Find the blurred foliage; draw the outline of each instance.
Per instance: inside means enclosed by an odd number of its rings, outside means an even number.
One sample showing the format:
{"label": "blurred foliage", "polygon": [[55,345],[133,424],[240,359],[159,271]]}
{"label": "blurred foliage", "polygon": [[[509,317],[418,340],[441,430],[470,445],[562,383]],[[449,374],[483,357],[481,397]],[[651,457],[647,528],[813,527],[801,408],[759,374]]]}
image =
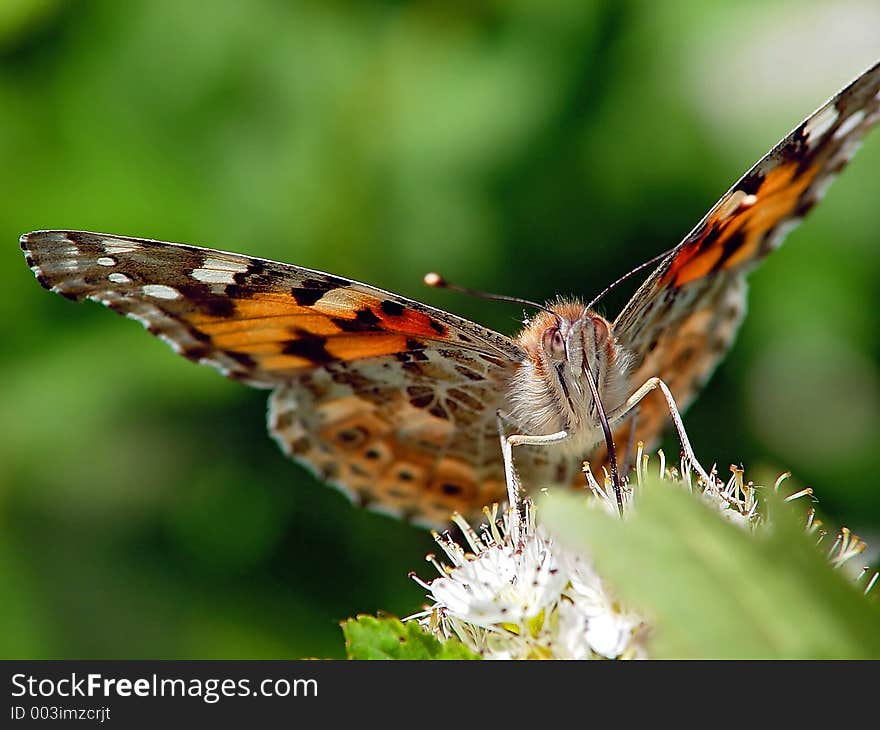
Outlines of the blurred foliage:
{"label": "blurred foliage", "polygon": [[753,533],[720,517],[718,510],[653,474],[639,491],[633,518],[623,521],[600,510],[590,508],[582,498],[563,494],[547,494],[540,504],[540,514],[554,535],[570,548],[594,561],[597,571],[615,587],[626,604],[648,617],[651,630],[650,655],[659,658],[724,659],[809,659],[880,658],[880,606],[860,595],[865,582],[856,585],[844,570],[835,570],[815,544],[815,535],[807,535],[796,505],[786,504],[771,491],[764,493],[764,506],[770,508],[769,520]]}
{"label": "blurred foliage", "polygon": [[[164,0],[4,0],[0,5],[0,227],[0,325],[4,342],[0,391],[0,657],[264,657],[341,656],[338,621],[359,612],[419,610],[421,592],[405,578],[432,546],[425,532],[355,508],[282,457],[263,429],[266,396],[187,363],[135,326],[93,305],[73,305],[38,288],[15,245],[19,234],[37,228],[80,228],[203,244],[337,272],[435,303],[509,333],[517,328],[518,309],[421,289],[420,274],[434,269],[461,283],[538,299],[571,292],[589,296],[622,272],[676,243],[734,179],[812,108],[875,59],[880,43],[878,8],[871,2],[751,2],[532,0],[505,2],[214,2],[209,5]],[[875,134],[811,218],[752,278],[751,310],[736,347],[686,418],[693,443],[704,460],[787,469],[815,488],[825,511],[870,538],[880,525],[880,492],[871,479],[880,428],[880,246],[880,136]],[[622,287],[604,305],[612,315],[633,288]]]}

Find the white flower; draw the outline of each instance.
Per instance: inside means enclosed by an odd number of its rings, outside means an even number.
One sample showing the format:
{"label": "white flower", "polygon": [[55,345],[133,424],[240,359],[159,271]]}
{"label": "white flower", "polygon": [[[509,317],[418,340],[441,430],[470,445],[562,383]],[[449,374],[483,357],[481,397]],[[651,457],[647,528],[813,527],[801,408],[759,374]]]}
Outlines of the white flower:
{"label": "white flower", "polygon": [[[554,659],[647,658],[646,640],[650,630],[643,618],[619,602],[612,589],[601,579],[588,559],[559,545],[541,524],[536,524],[534,503],[528,497],[520,498],[518,484],[508,485],[510,505],[498,516],[498,506],[484,510],[487,520],[478,533],[460,516],[453,517],[467,547],[462,546],[448,533],[433,533],[449,564],[440,564],[432,554],[426,557],[441,575],[428,582],[412,576],[427,592],[432,605],[414,616],[426,631],[443,640],[453,636],[486,659]],[[755,530],[765,523],[758,511],[758,488],[744,480],[742,469],[731,465],[732,477],[723,483],[712,469],[709,483],[694,478],[684,461],[679,469],[667,468],[662,450],[659,454],[660,476],[673,486],[686,489],[718,511],[723,518],[745,529]],[[836,568],[862,553],[866,544],[843,527],[827,554]],[[608,477],[600,486],[585,463],[587,485],[596,507],[618,516],[616,497]],[[634,483],[624,482],[623,499],[627,514],[638,504],[638,491],[650,487],[642,484],[649,465],[640,444]],[[827,535],[811,509],[805,527],[820,543]],[[877,576],[862,572],[866,592],[877,583]],[[789,495],[784,501],[813,496],[810,488]],[[788,473],[777,479],[773,490],[778,492]]]}
{"label": "white flower", "polygon": [[[579,643],[584,644],[594,653],[607,658],[615,658],[625,654],[630,647],[637,655],[642,656],[643,648],[639,641],[633,641],[645,623],[638,615],[621,607],[586,560],[578,556],[565,555],[568,560],[574,558],[575,564],[569,573],[570,582],[563,596],[570,600],[560,603],[560,611],[565,617],[559,624],[569,633],[567,641],[571,658],[587,658],[583,656],[577,656]],[[575,628],[584,632],[582,638],[570,632]]]}
{"label": "white flower", "polygon": [[471,623],[486,628],[496,624],[520,624],[534,618],[554,603],[566,585],[567,577],[558,564],[558,556],[552,552],[551,543],[542,531],[537,531],[519,547],[508,541],[477,544],[478,554],[472,558],[463,554],[448,535],[438,536],[438,541],[453,561],[455,568],[452,572],[433,581],[430,588],[435,601],[454,613],[468,616]]}
{"label": "white flower", "polygon": [[543,527],[535,524],[533,502],[525,498],[519,510],[508,510],[497,520],[497,511],[487,513],[490,522],[478,536],[460,516],[454,518],[472,552],[467,552],[447,533],[434,535],[452,565],[445,566],[428,556],[441,575],[429,583],[416,579],[428,592],[434,605],[416,616],[424,627],[440,638],[456,636],[475,652],[492,659],[556,658],[563,659],[616,658],[624,655],[643,656],[641,618],[622,609],[587,561],[556,544]]}

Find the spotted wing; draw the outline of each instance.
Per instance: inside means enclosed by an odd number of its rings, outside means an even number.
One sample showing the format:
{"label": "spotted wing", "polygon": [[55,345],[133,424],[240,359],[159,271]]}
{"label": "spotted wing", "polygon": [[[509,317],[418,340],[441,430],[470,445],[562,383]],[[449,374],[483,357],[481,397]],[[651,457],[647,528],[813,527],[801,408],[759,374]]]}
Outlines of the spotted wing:
{"label": "spotted wing", "polygon": [[495,419],[505,381],[494,358],[462,350],[451,352],[428,348],[403,355],[333,363],[315,369],[276,389],[270,397],[269,430],[286,453],[308,465],[321,479],[338,487],[358,504],[430,526],[445,525],[454,511],[473,516],[485,505],[505,500],[505,493],[499,440]]}
{"label": "spotted wing", "polygon": [[20,241],[28,263],[43,286],[73,300],[91,299],[142,323],[152,333],[167,341],[179,353],[257,387],[273,387],[288,380],[295,373],[328,363],[397,354],[437,346],[485,351],[501,358],[518,356],[520,350],[506,337],[451,314],[351,280],[295,266],[215,250],[158,241],[75,231],[38,231],[24,235]]}
{"label": "spotted wing", "polygon": [[501,496],[499,453],[494,421],[505,382],[522,353],[510,339],[457,316],[357,282],[300,267],[213,250],[157,241],[74,231],[37,231],[20,239],[28,263],[43,286],[73,300],[92,299],[136,320],[187,358],[219,369],[223,374],[257,387],[275,389],[270,402],[270,431],[286,451],[358,500],[377,508],[436,524],[447,521],[451,510],[471,512]]}
{"label": "spotted wing", "polygon": [[[631,382],[634,388],[655,375],[666,381],[682,409],[688,405],[731,345],[745,309],[745,273],[779,245],[785,236],[821,198],[825,190],[854,154],[867,131],[880,120],[880,66],[879,62],[812,114],[748,171],[721,199],[691,233],[665,258],[616,319],[613,329],[621,345],[634,355]],[[669,418],[661,398],[652,396],[645,400],[638,414],[636,435],[631,435],[626,424],[616,432],[615,441],[620,449],[637,439],[654,444]]]}

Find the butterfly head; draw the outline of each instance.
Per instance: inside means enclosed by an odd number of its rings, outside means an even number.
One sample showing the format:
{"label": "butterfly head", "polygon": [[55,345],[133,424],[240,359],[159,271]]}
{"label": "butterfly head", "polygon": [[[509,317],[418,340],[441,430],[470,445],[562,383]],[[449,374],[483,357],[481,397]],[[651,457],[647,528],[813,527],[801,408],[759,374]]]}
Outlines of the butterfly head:
{"label": "butterfly head", "polygon": [[553,304],[530,320],[517,339],[527,355],[517,374],[517,382],[513,392],[522,394],[514,398],[516,418],[533,433],[547,433],[564,430],[591,440],[598,435],[596,411],[588,378],[592,377],[607,410],[618,405],[626,395],[626,360],[612,333],[611,323],[578,301],[562,301]]}

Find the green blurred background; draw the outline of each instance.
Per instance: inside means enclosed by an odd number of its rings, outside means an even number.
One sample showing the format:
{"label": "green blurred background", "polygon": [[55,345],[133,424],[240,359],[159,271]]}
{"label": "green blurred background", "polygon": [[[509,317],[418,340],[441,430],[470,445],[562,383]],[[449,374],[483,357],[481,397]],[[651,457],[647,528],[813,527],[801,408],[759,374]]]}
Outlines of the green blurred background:
{"label": "green blurred background", "polygon": [[[420,276],[434,269],[463,284],[540,299],[562,292],[590,295],[627,269],[676,243],[735,179],[801,118],[880,55],[880,9],[875,2],[667,2],[532,0],[505,2],[234,2],[1,0],[0,5],[0,328],[0,657],[284,658],[342,656],[338,621],[358,612],[415,612],[423,592],[406,578],[410,569],[431,575],[421,557],[433,547],[427,533],[360,510],[283,458],[264,431],[265,396],[185,362],[134,324],[91,304],[76,306],[37,287],[17,247],[18,235],[36,228],[80,228],[208,245],[340,273],[437,304],[509,333],[516,329],[519,309],[422,289]],[[825,514],[880,542],[880,501],[876,464],[880,430],[880,138],[876,133],[804,226],[752,278],[750,313],[737,344],[685,421],[703,462],[744,462],[757,475],[792,469],[800,482],[814,486]],[[604,305],[612,316],[633,289],[625,287]]]}

